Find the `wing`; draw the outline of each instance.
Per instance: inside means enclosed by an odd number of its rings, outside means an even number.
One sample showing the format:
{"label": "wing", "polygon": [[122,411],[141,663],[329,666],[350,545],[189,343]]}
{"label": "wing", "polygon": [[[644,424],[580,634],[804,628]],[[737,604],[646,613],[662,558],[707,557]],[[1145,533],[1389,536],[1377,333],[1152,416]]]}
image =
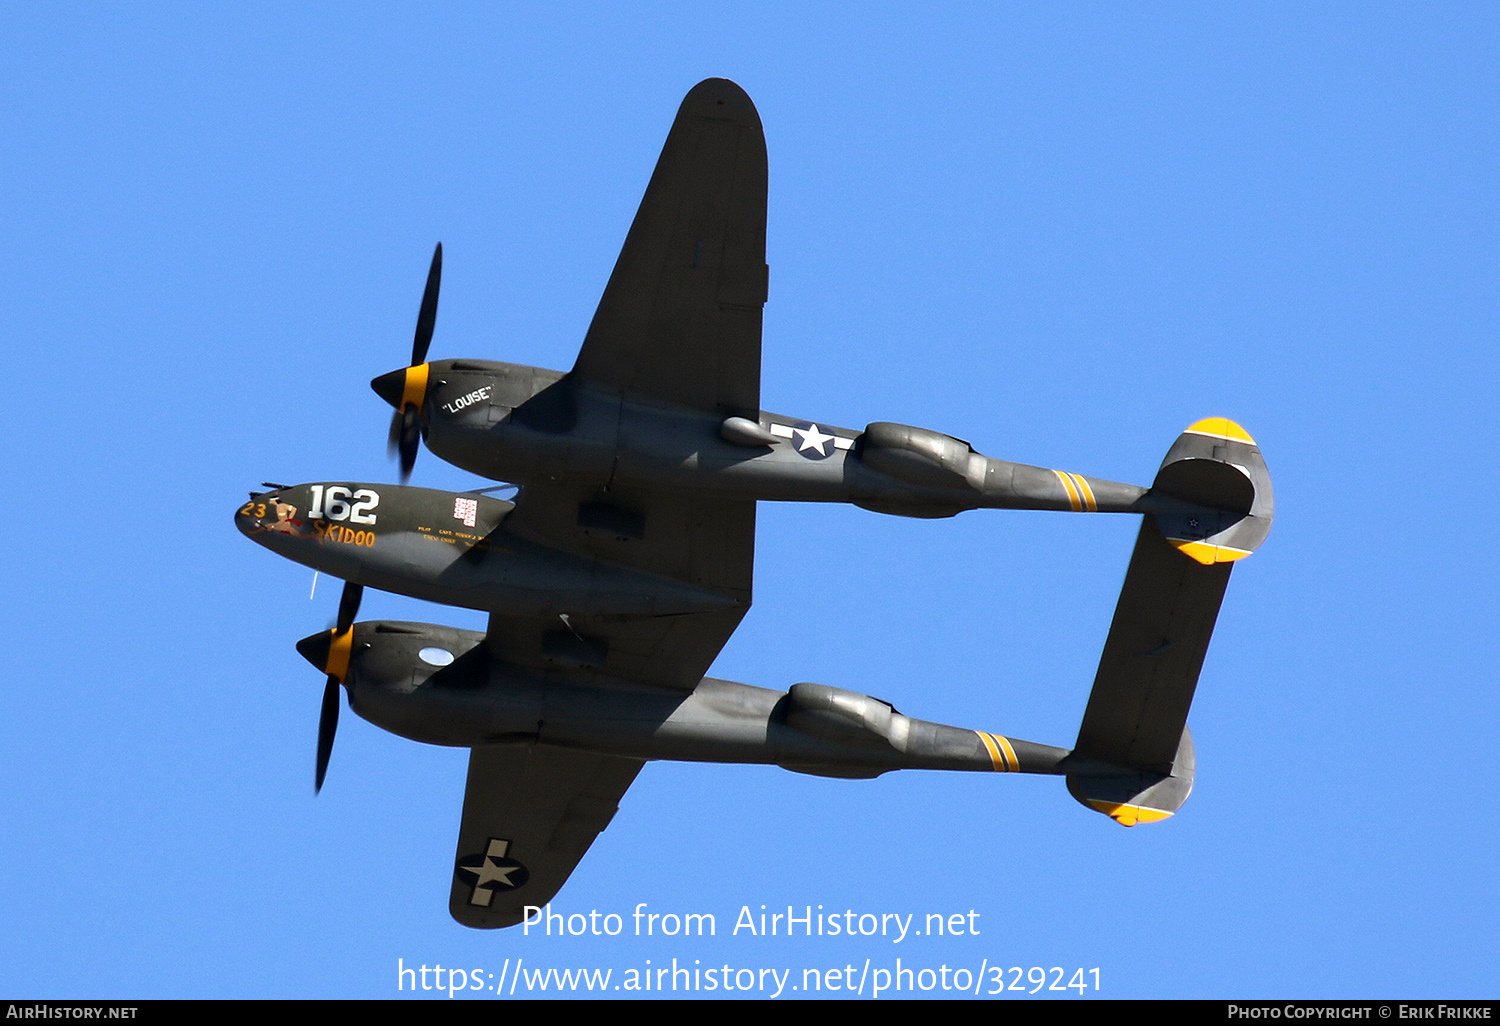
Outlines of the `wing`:
{"label": "wing", "polygon": [[751,605],[756,503],[642,489],[613,488],[606,494],[564,484],[526,486],[506,520],[507,530],[557,549],[683,582],[699,589],[709,602],[702,612],[630,617],[573,615],[544,619],[492,614],[488,639],[493,655],[518,665],[567,671],[572,677],[600,676],[688,690],[698,684]]}
{"label": "wing", "polygon": [[544,906],[557,893],[597,836],[610,822],[622,797],[644,764],[642,760],[579,752],[542,745],[475,748],[471,752],[450,905],[451,914],[461,924],[477,928],[499,928],[520,924],[526,905]]}
{"label": "wing", "polygon": [[767,158],[761,121],[749,97],[733,82],[712,78],[697,85],[684,99],[590,327],[573,371],[581,378],[636,396],[755,419],[759,416],[762,308],[768,287],[765,254],[767,195]]}

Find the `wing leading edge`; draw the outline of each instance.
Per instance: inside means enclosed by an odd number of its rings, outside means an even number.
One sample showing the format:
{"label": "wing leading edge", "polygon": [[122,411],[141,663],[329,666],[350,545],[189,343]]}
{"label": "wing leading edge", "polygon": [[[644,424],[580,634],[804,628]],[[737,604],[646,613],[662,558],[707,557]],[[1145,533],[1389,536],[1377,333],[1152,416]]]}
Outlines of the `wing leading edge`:
{"label": "wing leading edge", "polygon": [[710,79],[696,85],[684,99],[587,334],[573,372],[580,377],[633,396],[757,419],[760,406],[761,326],[768,276],[765,258],[767,203],[767,159],[763,128],[752,101],[738,85],[723,79]]}

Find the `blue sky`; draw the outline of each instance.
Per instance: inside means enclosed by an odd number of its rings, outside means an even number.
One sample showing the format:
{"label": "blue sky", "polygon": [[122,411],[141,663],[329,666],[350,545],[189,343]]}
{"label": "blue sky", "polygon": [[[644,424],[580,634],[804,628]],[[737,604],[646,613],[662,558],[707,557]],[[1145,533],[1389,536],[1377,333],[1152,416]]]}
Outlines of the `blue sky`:
{"label": "blue sky", "polygon": [[[397,967],[611,969],[615,983],[647,963],[803,970],[1093,968],[1107,997],[1494,997],[1497,989],[1495,544],[1479,526],[1495,504],[1497,13],[1488,5],[1040,5],[724,5],[45,5],[0,12],[0,277],[10,385],[4,528],[7,712],[0,720],[1,991],[22,997],[397,997]],[[1170,822],[1126,831],[1074,803],[1058,780],[907,772],[868,782],[825,781],[769,768],[650,764],[553,908],[626,915],[622,936],[554,938],[465,931],[445,911],[466,754],[407,743],[346,713],[323,795],[310,787],[322,681],[291,646],[332,619],[338,591],[240,537],[230,513],[260,480],[394,480],[383,446],[389,412],[367,381],[405,362],[431,245],[445,243],[443,299],[432,353],[569,367],[682,94],[709,75],[736,79],[756,101],[767,130],[771,178],[763,405],[828,424],[894,420],[949,431],[994,456],[1145,484],[1178,431],[1201,416],[1232,416],[1261,443],[1276,486],[1278,520],[1266,546],[1235,570],[1191,716],[1200,766],[1194,796]],[[911,715],[1067,746],[1075,736],[1136,528],[1134,519],[984,511],[920,523],[844,507],[761,505],[756,606],[714,667],[717,675],[780,689],[805,679],[883,696]],[[730,932],[742,906],[880,914],[977,913],[978,936],[758,938]],[[630,937],[629,912],[714,913],[715,938]],[[477,615],[371,593],[361,615],[481,626]],[[464,489],[481,483],[423,453],[413,484]]]}

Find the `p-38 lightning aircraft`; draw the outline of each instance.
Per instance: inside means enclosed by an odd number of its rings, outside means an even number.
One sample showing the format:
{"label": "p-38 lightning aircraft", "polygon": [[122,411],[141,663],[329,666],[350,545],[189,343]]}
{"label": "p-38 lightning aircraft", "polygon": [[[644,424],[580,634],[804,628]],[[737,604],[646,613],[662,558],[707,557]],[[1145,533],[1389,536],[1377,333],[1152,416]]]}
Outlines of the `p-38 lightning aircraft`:
{"label": "p-38 lightning aircraft", "polygon": [[[762,125],[750,98],[734,83],[712,78],[693,88],[682,104],[573,368],[567,373],[494,361],[425,359],[434,330],[442,250],[434,254],[409,366],[374,379],[373,389],[395,408],[390,444],[400,458],[403,485],[338,481],[266,488],[237,509],[238,529],[278,554],[346,581],[335,628],[301,640],[296,648],[327,676],[316,763],[316,786],[323,785],[344,687],[353,711],[380,727],[419,742],[472,748],[451,895],[451,915],[468,927],[510,927],[560,889],[648,759],[767,764],[829,777],[866,778],[905,768],[1060,774],[1075,799],[1127,826],[1167,818],[1185,802],[1194,778],[1194,752],[1185,721],[1233,562],[1258,548],[1272,524],[1272,489],[1260,451],[1246,431],[1223,417],[1197,421],[1171,445],[1150,489],[986,457],[953,436],[904,424],[870,423],[862,432],[760,409],[761,326],[768,276],[765,258],[767,163]],[[882,513],[941,519],[977,507],[1144,515],[1079,733],[1072,750],[911,718],[874,697],[808,682],[776,691],[704,676],[750,606],[757,500],[848,502]],[[365,586],[489,613],[485,634],[432,624],[354,620]],[[405,486],[422,440],[433,453],[463,469],[520,487],[513,500]]]}

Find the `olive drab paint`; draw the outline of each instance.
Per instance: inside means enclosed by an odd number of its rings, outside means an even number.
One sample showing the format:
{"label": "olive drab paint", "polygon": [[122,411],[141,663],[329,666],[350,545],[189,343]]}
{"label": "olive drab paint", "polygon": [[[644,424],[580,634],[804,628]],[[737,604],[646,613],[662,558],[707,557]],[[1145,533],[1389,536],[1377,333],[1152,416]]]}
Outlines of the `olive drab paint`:
{"label": "olive drab paint", "polygon": [[[1150,488],[984,456],[961,438],[891,421],[854,429],[760,409],[761,322],[770,282],[765,256],[767,158],[759,115],[735,83],[709,78],[685,97],[571,371],[476,359],[426,359],[436,319],[443,247],[434,250],[408,365],[375,378],[371,386],[393,409],[388,446],[400,462],[401,485],[337,480],[265,487],[235,508],[237,529],[275,553],[345,581],[336,626],[298,641],[298,651],[327,676],[314,782],[323,785],[343,691],[359,716],[406,739],[472,749],[449,900],[452,916],[469,927],[510,927],[557,894],[647,760],[764,763],[832,778],[867,778],[903,768],[1059,775],[1078,802],[1127,826],[1169,818],[1192,789],[1196,757],[1186,720],[1232,566],[1263,543],[1274,515],[1270,478],[1257,444],[1237,423],[1218,416],[1193,423],[1171,447]],[[1137,514],[1142,522],[1075,746],[1071,750],[910,717],[876,697],[805,681],[778,691],[706,676],[752,602],[756,507],[759,501],[845,502],[885,514],[938,520],[978,508]],[[489,613],[485,633],[426,623],[355,620],[365,586]],[[479,490],[456,493],[405,485],[422,444],[439,459],[520,489],[510,501]]]}

